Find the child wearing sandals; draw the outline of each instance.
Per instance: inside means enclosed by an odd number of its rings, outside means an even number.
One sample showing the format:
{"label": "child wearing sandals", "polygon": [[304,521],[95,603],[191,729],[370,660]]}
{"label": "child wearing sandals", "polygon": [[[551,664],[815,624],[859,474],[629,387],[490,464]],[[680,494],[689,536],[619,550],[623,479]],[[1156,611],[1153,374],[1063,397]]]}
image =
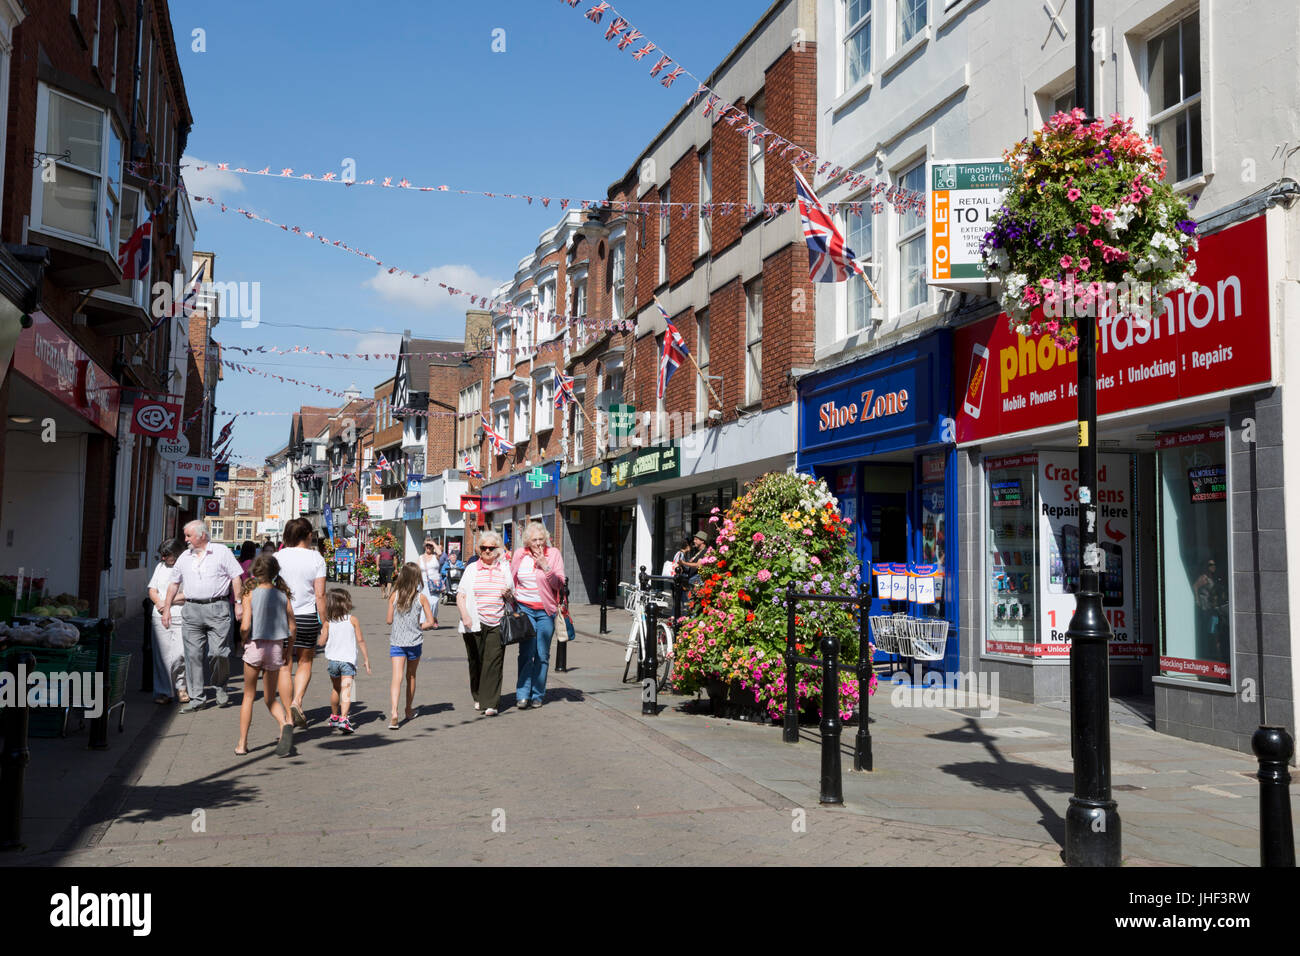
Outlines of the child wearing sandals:
{"label": "child wearing sandals", "polygon": [[388,606],[386,622],[390,625],[390,656],[392,663],[391,702],[388,729],[395,730],[399,728],[398,707],[402,688],[405,683],[405,715],[407,722],[415,717],[413,705],[416,682],[416,674],[422,651],[423,631],[434,628],[433,613],[423,586],[423,579],[419,566],[413,562],[407,562],[399,571]]}
{"label": "child wearing sandals", "polygon": [[347,735],[355,732],[349,716],[353,684],[356,673],[356,660],[359,647],[367,674],[372,673],[361,626],[357,618],[352,614],[353,606],[349,592],[341,588],[328,590],[326,597],[328,624],[317,645],[323,646],[328,664],[328,675],[332,684],[329,725],[331,730],[337,728]]}
{"label": "child wearing sandals", "polygon": [[295,623],[289,589],[281,578],[279,564],[275,556],[261,555],[254,559],[242,588],[241,633],[244,639],[244,688],[240,711],[240,732],[235,754],[248,754],[248,738],[259,676],[263,676],[263,695],[269,712],[281,727],[276,755],[284,758],[292,754],[292,722],[287,709],[287,701],[277,700],[278,672],[284,664],[284,647],[295,636]]}

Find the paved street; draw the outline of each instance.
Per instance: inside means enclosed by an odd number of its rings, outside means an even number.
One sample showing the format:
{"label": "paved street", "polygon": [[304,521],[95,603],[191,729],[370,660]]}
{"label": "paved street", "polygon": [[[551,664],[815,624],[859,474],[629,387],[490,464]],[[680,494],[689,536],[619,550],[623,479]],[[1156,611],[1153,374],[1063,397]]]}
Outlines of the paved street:
{"label": "paved street", "polygon": [[[357,734],[348,738],[326,729],[328,683],[321,664],[309,691],[311,728],[298,734],[295,758],[274,757],[274,728],[259,701],[248,758],[234,756],[238,708],[162,717],[127,777],[109,782],[81,816],[77,838],[61,853],[38,847],[3,861],[77,865],[205,864],[546,864],[690,864],[1057,865],[1070,783],[1068,713],[1008,702],[997,717],[981,718],[951,710],[892,708],[884,686],[873,702],[876,772],[851,774],[852,728],[845,732],[845,808],[818,808],[819,750],[814,727],[805,727],[799,745],[782,744],[779,729],[681,713],[682,698],[668,696],[659,717],[641,717],[638,689],[621,684],[622,640],[596,637],[596,608],[580,608],[569,673],[554,675],[543,710],[518,712],[513,706],[514,652],[508,652],[505,709],[498,718],[478,717],[468,692],[463,647],[444,608],[442,629],[427,636],[414,720],[391,732],[383,720],[389,669],[382,603],[373,589],[356,589],[359,616],[366,628],[375,674],[361,677]],[[1255,787],[1249,758],[1154,733],[1132,721],[1114,725],[1115,781],[1128,864],[1255,865]],[[626,613],[611,612],[611,630],[625,630]]]}

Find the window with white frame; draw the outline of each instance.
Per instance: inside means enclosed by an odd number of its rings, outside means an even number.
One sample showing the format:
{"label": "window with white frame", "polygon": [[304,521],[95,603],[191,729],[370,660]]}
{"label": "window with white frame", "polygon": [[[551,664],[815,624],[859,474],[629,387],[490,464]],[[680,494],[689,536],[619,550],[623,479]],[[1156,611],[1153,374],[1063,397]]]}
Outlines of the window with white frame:
{"label": "window with white frame", "polygon": [[[146,212],[143,207],[144,198],[138,190],[125,185],[122,190],[122,198],[118,237],[119,246],[126,243],[137,228]],[[144,280],[134,279],[125,279],[119,284],[95,290],[96,295],[108,295],[133,302],[143,308],[147,308],[146,295],[149,285]]]}
{"label": "window with white frame", "polygon": [[539,311],[537,318],[537,339],[539,343],[549,338],[555,331],[554,313],[556,309],[556,287],[554,282],[549,282],[541,285],[538,305]]}
{"label": "window with white frame", "polygon": [[[765,151],[766,143],[757,137],[750,140],[748,162],[748,202],[761,207],[765,201]],[[748,109],[750,120],[766,128],[765,98],[761,95],[749,104]]]}
{"label": "window with white frame", "polygon": [[1073,86],[1059,93],[1053,98],[1052,107],[1052,115],[1063,112],[1069,112],[1076,106],[1075,97],[1075,89]]}
{"label": "window with white frame", "polygon": [[1174,182],[1179,182],[1201,174],[1203,170],[1201,134],[1201,99],[1199,15],[1193,14],[1151,38],[1146,45],[1145,77],[1148,102],[1148,122],[1152,138],[1162,150]]}
{"label": "window with white frame", "polygon": [[472,460],[477,463],[478,442],[474,437],[480,424],[481,407],[481,383],[475,383],[460,390],[458,401],[457,441],[458,459],[455,467],[462,467],[464,454],[469,453]]}
{"label": "window with white frame", "polygon": [[896,4],[897,24],[897,36],[895,49],[900,49],[917,34],[921,32],[928,22],[928,0],[895,0]]}
{"label": "window with white frame", "polygon": [[535,390],[537,411],[536,418],[536,427],[538,431],[551,428],[554,424],[554,380],[552,372],[550,377],[541,379],[536,382]]}
{"label": "window with white frame", "polygon": [[510,435],[510,410],[508,400],[494,410],[494,431],[499,435],[503,437]]}
{"label": "window with white frame", "polygon": [[499,376],[507,374],[512,366],[511,337],[510,327],[508,325],[497,329],[496,337],[495,374]]}
{"label": "window with white frame", "polygon": [[843,17],[843,40],[844,62],[843,91],[851,88],[871,71],[871,24],[872,0],[842,0]]}
{"label": "window with white frame", "polygon": [[587,280],[584,278],[574,283],[574,299],[573,314],[578,317],[587,317]]}
{"label": "window with white frame", "polygon": [[660,192],[661,207],[659,207],[660,221],[658,259],[658,283],[662,284],[668,281],[668,244],[671,224],[670,187],[666,183]]}
{"label": "window with white frame", "polygon": [[109,88],[110,92],[116,92],[116,82],[118,70],[118,65],[120,45],[120,39],[122,34],[123,26],[122,22],[114,21],[114,27],[112,60],[109,67],[110,75]]}
{"label": "window with white frame", "polygon": [[762,279],[758,278],[751,282],[746,288],[746,404],[756,404],[762,400],[762,344],[763,322],[763,300]]}
{"label": "window with white frame", "polygon": [[254,506],[254,493],[252,489],[240,489],[238,492],[238,509],[242,511],[252,510]]}
{"label": "window with white frame", "polygon": [[712,202],[713,189],[712,184],[712,152],[710,146],[705,146],[699,154],[699,192],[698,196],[699,226],[699,236],[698,240],[699,254],[703,254],[711,249],[711,217],[702,213],[707,204]]}
{"label": "window with white frame", "polygon": [[36,138],[55,165],[52,175],[46,175],[39,165],[33,172],[36,186],[32,219],[38,227],[93,243],[116,254],[122,187],[122,137],[114,121],[106,111],[40,84],[38,101]]}
{"label": "window with white frame", "polygon": [[697,418],[706,419],[709,408],[708,376],[710,372],[710,343],[709,314],[707,308],[696,314],[696,341],[695,358],[700,371],[696,378],[696,404]]}
{"label": "window with white frame", "polygon": [[93,67],[98,71],[99,67],[100,47],[101,17],[102,0],[96,0],[96,8],[94,24],[92,29],[91,48],[91,57],[90,61]]}
{"label": "window with white frame", "polygon": [[534,318],[537,303],[533,300],[523,305],[524,310],[517,320],[517,326],[518,332],[516,338],[518,350],[515,355],[512,364],[526,358],[528,350],[533,344],[532,335]]}
{"label": "window with white frame", "polygon": [[530,425],[530,389],[524,389],[514,395],[514,428],[511,440],[516,443],[526,442],[531,432]]}
{"label": "window with white frame", "polygon": [[612,312],[615,319],[620,320],[624,317],[625,311],[624,295],[625,285],[625,243],[621,241],[614,246],[611,261],[612,291]]}
{"label": "window with white frame", "polygon": [[[860,262],[868,263],[874,260],[874,222],[870,199],[861,203],[862,213],[857,215],[851,208],[845,215],[845,231],[848,246]],[[866,282],[861,277],[851,276],[846,285],[848,301],[847,312],[847,334],[852,335],[868,328],[870,324],[873,299]],[[870,269],[866,269],[866,274],[871,277]]]}
{"label": "window with white frame", "polygon": [[226,539],[224,533],[225,529],[224,519],[210,519],[208,521],[211,539],[215,541],[221,541]]}
{"label": "window with white frame", "polygon": [[[897,212],[899,276],[899,311],[903,311],[923,303],[927,297],[925,250],[925,218],[923,213],[909,206],[905,211]],[[925,187],[925,162],[923,160],[899,175],[897,185],[906,190],[920,193]]]}
{"label": "window with white frame", "polygon": [[570,459],[574,465],[581,465],[584,459],[585,423],[585,414],[580,405],[583,396],[578,392],[578,402],[571,402],[566,406],[569,410],[569,425]]}

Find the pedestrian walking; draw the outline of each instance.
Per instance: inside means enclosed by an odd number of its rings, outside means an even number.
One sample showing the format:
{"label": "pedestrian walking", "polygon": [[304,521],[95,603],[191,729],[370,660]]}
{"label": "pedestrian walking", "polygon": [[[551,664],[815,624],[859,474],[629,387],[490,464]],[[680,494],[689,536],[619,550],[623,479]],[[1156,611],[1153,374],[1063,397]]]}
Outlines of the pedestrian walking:
{"label": "pedestrian walking", "polygon": [[244,637],[244,690],[241,701],[239,738],[235,750],[236,755],[246,755],[258,680],[262,677],[264,698],[269,713],[276,720],[279,731],[276,755],[287,758],[292,752],[293,727],[286,707],[279,675],[285,668],[285,648],[294,637],[295,627],[289,588],[283,579],[278,561],[274,556],[258,556],[252,563],[249,576],[242,588],[241,632]]}
{"label": "pedestrian walking", "polygon": [[[180,556],[172,568],[161,616],[164,629],[171,626],[171,606],[177,594],[183,592],[186,599],[181,611],[182,631],[186,663],[186,686],[191,700],[180,709],[182,713],[194,713],[206,704],[206,682],[204,678],[205,647],[218,706],[224,706],[229,700],[226,684],[229,674],[229,665],[232,597],[244,575],[229,547],[211,541],[206,523],[196,520],[188,523],[184,530],[188,550]],[[234,616],[239,619],[241,605],[234,604]]]}
{"label": "pedestrian walking", "polygon": [[[174,695],[181,704],[188,703],[185,678],[185,656],[181,622],[178,616],[167,628],[162,625],[162,611],[166,606],[164,600],[167,593],[171,570],[183,549],[178,541],[168,540],[161,543],[157,552],[159,560],[148,586],[148,596],[153,605],[151,612],[153,647],[155,704],[170,704]],[[175,608],[184,605],[184,594],[178,591],[171,606]]]}
{"label": "pedestrian walking", "polygon": [[433,624],[435,628],[439,626],[437,618],[440,599],[443,585],[442,580],[441,549],[433,539],[429,539],[424,542],[424,553],[416,560],[422,573],[423,581],[433,610]]}
{"label": "pedestrian walking", "polygon": [[390,598],[390,593],[395,563],[395,550],[390,546],[385,545],[376,552],[379,579],[379,584],[382,589],[382,596],[386,599]]}
{"label": "pedestrian walking", "polygon": [[458,588],[457,603],[460,619],[459,629],[464,638],[469,665],[471,694],[476,698],[475,709],[489,717],[497,715],[499,708],[504,648],[501,642],[501,622],[504,612],[504,598],[513,594],[513,583],[509,566],[501,559],[502,539],[496,532],[488,531],[479,536],[477,560],[471,561],[466,567]]}
{"label": "pedestrian walking", "polygon": [[294,726],[305,730],[307,723],[302,704],[312,675],[313,662],[323,621],[327,620],[325,592],[326,578],[326,563],[320,552],[311,547],[312,526],[308,519],[300,517],[287,522],[285,528],[285,547],[277,555],[281,573],[290,590],[296,625],[296,635],[292,651],[296,671],[291,675],[287,666],[281,676],[281,695],[287,698]]}
{"label": "pedestrian walking", "polygon": [[244,575],[249,575],[253,559],[258,555],[258,550],[256,544],[250,540],[245,540],[241,546],[238,556],[238,560]]}
{"label": "pedestrian walking", "polygon": [[357,653],[359,648],[367,675],[372,673],[360,621],[352,614],[353,605],[349,592],[341,587],[328,590],[327,599],[328,621],[326,631],[318,641],[324,648],[327,664],[327,672],[332,684],[330,704],[331,710],[329,721],[331,730],[337,728],[347,735],[355,731],[348,717],[356,672]]}
{"label": "pedestrian walking", "polygon": [[407,562],[401,567],[388,605],[387,622],[390,626],[390,657],[392,662],[391,701],[388,728],[394,730],[399,728],[398,707],[401,689],[405,682],[405,717],[408,722],[415,717],[413,706],[416,683],[416,675],[422,652],[423,631],[433,628],[432,615],[427,596],[423,592],[423,585],[419,566],[413,562]]}
{"label": "pedestrian walking", "polygon": [[519,642],[516,701],[518,708],[540,707],[544,701],[555,618],[559,610],[560,590],[567,585],[561,554],[551,543],[549,531],[539,522],[529,522],[522,535],[522,546],[517,549],[511,561],[511,568],[515,601],[533,623],[534,636]]}

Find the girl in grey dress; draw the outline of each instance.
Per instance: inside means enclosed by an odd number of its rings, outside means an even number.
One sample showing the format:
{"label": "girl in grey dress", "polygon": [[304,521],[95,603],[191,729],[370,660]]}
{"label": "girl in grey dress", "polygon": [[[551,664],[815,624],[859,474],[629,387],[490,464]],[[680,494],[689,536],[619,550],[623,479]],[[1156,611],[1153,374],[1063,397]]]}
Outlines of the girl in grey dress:
{"label": "girl in grey dress", "polygon": [[289,756],[292,749],[292,724],[287,707],[288,701],[277,700],[278,672],[284,664],[284,646],[294,638],[295,624],[289,590],[280,576],[279,563],[274,556],[261,555],[254,559],[242,589],[241,633],[244,639],[244,688],[240,711],[240,731],[235,753],[242,756],[248,753],[247,743],[259,675],[264,675],[263,695],[270,714],[280,725],[280,733],[277,756]]}
{"label": "girl in grey dress", "polygon": [[413,562],[407,562],[400,570],[388,605],[387,622],[390,626],[390,656],[392,664],[391,701],[388,728],[394,730],[399,728],[398,712],[399,698],[403,683],[406,685],[405,710],[406,721],[416,716],[413,707],[417,671],[422,650],[423,631],[435,627],[431,608],[423,587],[423,578],[419,566]]}

